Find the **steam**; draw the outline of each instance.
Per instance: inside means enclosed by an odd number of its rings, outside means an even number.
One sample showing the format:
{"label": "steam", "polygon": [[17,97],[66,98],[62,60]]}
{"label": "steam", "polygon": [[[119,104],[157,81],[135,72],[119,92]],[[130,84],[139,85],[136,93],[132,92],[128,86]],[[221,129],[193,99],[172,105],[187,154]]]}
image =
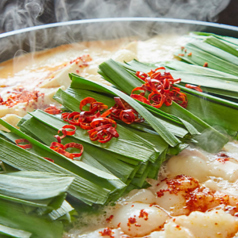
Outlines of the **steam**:
{"label": "steam", "polygon": [[57,0],[53,1],[47,0],[14,0],[16,1],[0,0],[0,28],[5,32],[23,28],[55,22],[60,22],[72,20],[96,18],[121,17],[163,17],[210,21],[217,21],[217,15],[229,4],[230,0],[156,0],[152,1],[148,0],[116,0],[112,1],[106,0],[77,0],[73,1],[67,0]]}
{"label": "steam", "polygon": [[[81,19],[125,17],[153,17],[174,18],[198,20],[211,21],[215,21],[219,13],[229,4],[230,0],[132,0],[43,0],[0,0],[0,31],[6,32],[34,26],[42,25],[47,23],[62,22]],[[152,22],[114,22],[108,22],[93,24],[77,24],[60,27],[48,28],[11,36],[6,38],[0,38],[0,62],[28,52],[33,52],[54,47],[58,45],[81,41],[84,40],[113,39],[123,37],[129,37],[132,35],[138,36],[142,39],[146,39],[154,34],[166,33],[170,32],[184,34],[192,30],[203,30],[203,28],[195,28],[195,25],[192,26],[184,24],[167,23],[165,24]]]}

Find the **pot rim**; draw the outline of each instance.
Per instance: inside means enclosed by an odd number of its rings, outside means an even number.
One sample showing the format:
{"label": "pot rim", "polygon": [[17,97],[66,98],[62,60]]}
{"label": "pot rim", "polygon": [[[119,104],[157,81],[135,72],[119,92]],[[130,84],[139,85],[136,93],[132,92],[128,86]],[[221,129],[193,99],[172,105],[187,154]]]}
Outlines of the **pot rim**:
{"label": "pot rim", "polygon": [[94,23],[113,22],[135,22],[139,21],[144,22],[149,22],[170,23],[179,23],[193,25],[197,25],[206,26],[223,29],[229,30],[236,31],[238,32],[238,27],[224,24],[208,22],[204,21],[192,20],[185,19],[167,18],[161,18],[139,17],[124,17],[122,18],[109,18],[91,19],[77,20],[61,22],[45,24],[37,26],[29,27],[17,30],[7,32],[3,33],[0,34],[0,39],[3,38],[33,31],[46,29],[51,28],[66,26],[69,26],[79,24],[90,24]]}

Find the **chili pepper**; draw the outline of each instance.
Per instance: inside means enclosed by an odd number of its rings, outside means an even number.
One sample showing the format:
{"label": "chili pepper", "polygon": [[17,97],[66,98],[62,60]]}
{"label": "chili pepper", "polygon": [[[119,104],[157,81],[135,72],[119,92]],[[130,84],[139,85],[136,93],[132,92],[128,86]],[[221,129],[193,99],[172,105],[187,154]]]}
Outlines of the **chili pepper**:
{"label": "chili pepper", "polygon": [[[140,78],[145,82],[142,86],[134,88],[131,93],[131,97],[154,107],[159,108],[164,104],[168,106],[172,105],[173,100],[174,101],[184,107],[186,107],[187,103],[186,94],[182,93],[179,88],[175,87],[174,84],[178,83],[182,80],[179,78],[175,80],[169,72],[162,72],[158,70],[167,70],[163,67],[159,67],[158,69],[152,70],[146,74],[142,72],[137,71],[136,76]],[[148,99],[145,97],[146,93],[149,93]]]}
{"label": "chili pepper", "polygon": [[32,146],[28,140],[26,139],[16,139],[15,141],[16,145],[24,149],[32,148]]}
{"label": "chili pepper", "polygon": [[185,87],[192,89],[193,89],[199,92],[203,92],[201,88],[199,87],[201,86],[190,85],[192,84],[186,84]]}

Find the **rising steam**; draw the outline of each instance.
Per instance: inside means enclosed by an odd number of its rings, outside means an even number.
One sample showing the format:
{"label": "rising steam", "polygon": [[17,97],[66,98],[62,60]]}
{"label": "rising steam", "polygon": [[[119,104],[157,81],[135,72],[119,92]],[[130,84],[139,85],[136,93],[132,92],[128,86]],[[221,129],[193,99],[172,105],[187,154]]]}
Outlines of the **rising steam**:
{"label": "rising steam", "polygon": [[164,17],[188,19],[210,21],[216,21],[217,15],[229,4],[230,0],[152,0],[103,0],[53,0],[0,0],[0,28],[4,31],[10,31],[22,28],[39,25],[47,23],[58,22],[73,20],[94,18],[121,17]]}

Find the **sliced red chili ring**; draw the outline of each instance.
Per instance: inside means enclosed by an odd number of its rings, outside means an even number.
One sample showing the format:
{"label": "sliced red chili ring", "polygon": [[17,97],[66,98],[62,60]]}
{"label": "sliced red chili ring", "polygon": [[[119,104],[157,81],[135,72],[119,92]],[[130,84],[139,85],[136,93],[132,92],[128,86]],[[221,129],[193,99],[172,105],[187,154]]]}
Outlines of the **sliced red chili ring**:
{"label": "sliced red chili ring", "polygon": [[150,105],[150,104],[149,100],[144,97],[144,96],[133,94],[130,95],[130,96],[135,99],[144,103]]}
{"label": "sliced red chili ring", "polygon": [[98,140],[98,136],[97,133],[99,132],[95,131],[91,131],[93,132],[89,133],[90,140],[94,141]]}
{"label": "sliced red chili ring", "polygon": [[112,134],[106,130],[102,130],[98,132],[98,138],[99,136],[98,142],[103,143],[105,143],[111,140],[112,138]]}
{"label": "sliced red chili ring", "polygon": [[71,113],[68,112],[63,113],[61,114],[61,118],[65,121],[68,122],[68,115]]}
{"label": "sliced red chili ring", "polygon": [[176,92],[180,92],[180,88],[173,86],[172,87],[172,91],[175,90]]}
{"label": "sliced red chili ring", "polygon": [[112,109],[112,114],[111,112],[110,116],[112,119],[116,119],[120,120],[120,113],[122,109],[112,108],[111,111]]}
{"label": "sliced red chili ring", "polygon": [[56,150],[60,149],[65,150],[65,149],[64,145],[58,142],[52,142],[50,146],[51,149]]}
{"label": "sliced red chili ring", "polygon": [[112,113],[112,109],[109,109],[106,111],[102,114],[101,113],[101,117],[107,117],[108,116]]}
{"label": "sliced red chili ring", "polygon": [[155,69],[155,71],[162,70],[166,70],[166,68],[164,67],[159,67]]}
{"label": "sliced red chili ring", "polygon": [[117,127],[117,123],[112,119],[107,118],[103,117],[98,117],[100,118],[95,118],[90,124],[92,128],[93,128],[107,124],[110,124],[116,128]]}
{"label": "sliced red chili ring", "polygon": [[70,148],[75,148],[80,150],[80,153],[71,153],[70,152],[71,156],[76,157],[80,157],[82,154],[84,150],[84,148],[82,144],[74,143],[76,142],[70,142],[72,143],[65,144],[65,149]]}
{"label": "sliced red chili ring", "polygon": [[100,112],[95,113],[97,114],[92,114],[91,112],[85,111],[83,112],[81,112],[80,115],[81,121],[86,122],[91,122],[92,120],[101,116]]}
{"label": "sliced red chili ring", "polygon": [[150,87],[153,87],[153,90],[157,90],[157,91],[162,89],[163,87],[163,86],[162,82],[156,79],[150,79],[152,80],[148,81],[152,86]]}
{"label": "sliced red chili ring", "polygon": [[147,91],[142,87],[137,87],[133,89],[131,93],[132,94],[136,94],[134,92],[138,91],[142,91],[144,92],[140,92],[139,94],[136,95],[138,95],[144,96],[145,95],[145,91]]}
{"label": "sliced red chili ring", "polygon": [[140,71],[137,71],[136,74],[136,76],[143,80],[145,80],[145,79],[147,76],[147,74]]}
{"label": "sliced red chili ring", "polygon": [[164,78],[164,81],[163,88],[165,92],[169,92],[170,90],[170,85],[171,85],[169,81],[170,80],[166,78],[165,80]]}
{"label": "sliced red chili ring", "polygon": [[[58,133],[62,132],[64,136],[69,136],[74,135],[76,131],[76,127],[73,125],[67,125],[63,126],[59,131],[58,129]],[[66,130],[66,129],[70,129],[71,130]]]}
{"label": "sliced red chili ring", "polygon": [[32,148],[32,146],[28,140],[26,139],[16,139],[15,141],[16,145],[24,149]]}
{"label": "sliced red chili ring", "polygon": [[115,128],[114,127],[110,127],[106,129],[112,136],[118,138],[119,136],[119,135]]}
{"label": "sliced red chili ring", "polygon": [[51,106],[43,110],[46,112],[46,113],[54,115],[59,114],[62,112],[62,111],[55,106]]}
{"label": "sliced red chili ring", "polygon": [[173,99],[172,101],[171,97],[166,97],[164,102],[166,106],[168,106],[172,105]]}
{"label": "sliced red chili ring", "polygon": [[149,94],[148,98],[150,101],[154,101],[153,102],[151,105],[154,107],[159,108],[163,105],[164,101],[164,97],[165,98],[163,94],[162,96],[162,94],[158,92],[159,93],[151,92],[153,93]]}
{"label": "sliced red chili ring", "polygon": [[120,114],[120,119],[127,124],[130,124],[134,122],[135,121],[135,117],[134,113],[132,109],[128,109],[126,110],[122,110]]}
{"label": "sliced red chili ring", "polygon": [[[150,74],[150,78],[159,80],[163,79],[161,77],[161,72],[155,72],[157,73],[152,73]],[[149,73],[148,72],[148,74],[149,74]]]}
{"label": "sliced red chili ring", "polygon": [[82,129],[87,130],[93,129],[92,128],[91,126],[90,123],[85,122],[81,122],[79,125]]}
{"label": "sliced red chili ring", "polygon": [[74,157],[72,154],[64,150],[60,149],[57,151],[57,152],[65,156],[66,157],[70,158],[71,159],[75,158]]}
{"label": "sliced red chili ring", "polygon": [[109,107],[101,102],[96,102],[98,101],[91,103],[90,109],[91,110],[89,111],[94,113],[96,111],[102,111],[108,109],[108,108]]}
{"label": "sliced red chili ring", "polygon": [[94,102],[95,102],[97,101],[93,98],[91,97],[87,97],[85,98],[80,102],[80,106],[79,107],[81,111],[84,111],[83,108],[85,106],[88,104],[90,104],[90,106],[91,108],[91,104]]}
{"label": "sliced red chili ring", "polygon": [[181,78],[177,78],[179,79],[173,79],[172,82],[173,84],[178,83],[182,82],[181,81]]}
{"label": "sliced red chili ring", "polygon": [[79,118],[80,114],[79,112],[73,112],[69,114],[67,118],[68,122],[73,125],[79,125],[81,121],[80,116]]}
{"label": "sliced red chili ring", "polygon": [[119,97],[114,97],[115,102],[118,109],[120,108],[121,109],[126,109],[125,102]]}
{"label": "sliced red chili ring", "polygon": [[91,133],[95,131],[98,131],[109,128],[109,127],[113,127],[112,126],[111,124],[108,124],[100,126],[94,128],[90,130],[88,130],[88,133]]}
{"label": "sliced red chili ring", "polygon": [[58,135],[53,136],[56,138],[58,143],[61,143],[61,139],[63,139]]}

